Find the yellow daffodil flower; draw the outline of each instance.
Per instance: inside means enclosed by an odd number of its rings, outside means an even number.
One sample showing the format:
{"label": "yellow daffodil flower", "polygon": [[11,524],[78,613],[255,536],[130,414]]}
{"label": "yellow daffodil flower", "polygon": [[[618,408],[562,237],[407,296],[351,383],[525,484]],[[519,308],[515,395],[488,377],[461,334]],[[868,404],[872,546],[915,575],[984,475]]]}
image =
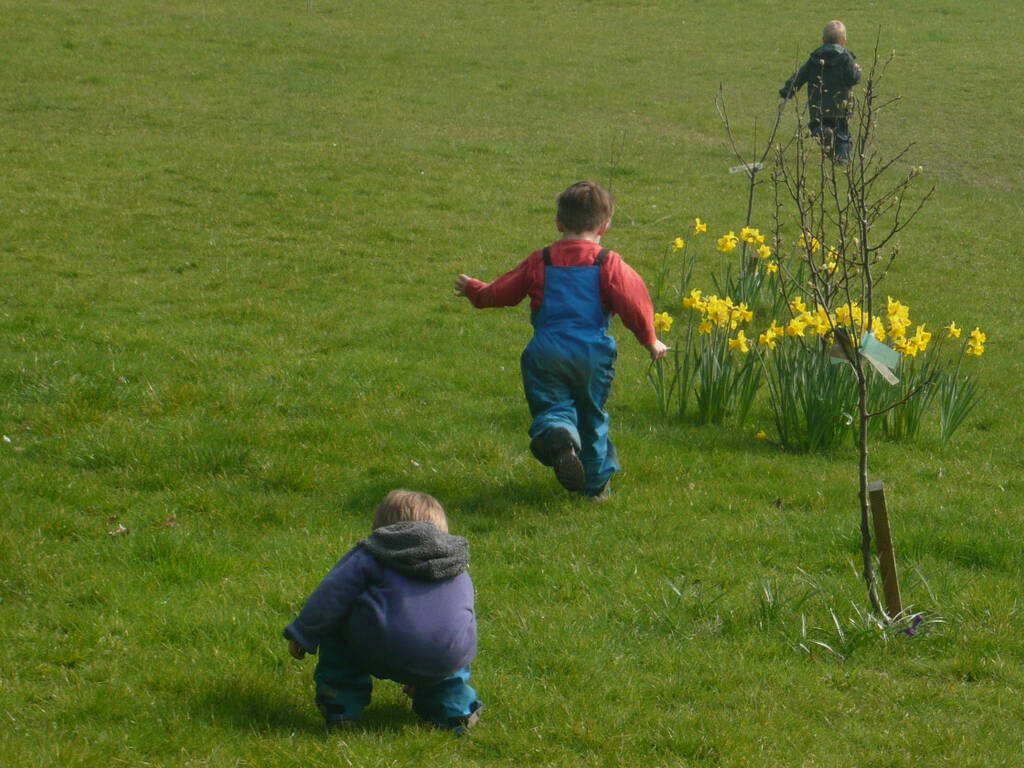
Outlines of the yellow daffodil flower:
{"label": "yellow daffodil flower", "polygon": [[786,329],[786,333],[791,337],[803,337],[806,323],[801,320],[801,315],[792,319],[789,323]]}
{"label": "yellow daffodil flower", "polygon": [[724,235],[717,240],[717,249],[722,252],[729,252],[735,249],[739,239],[731,229],[728,234]]}
{"label": "yellow daffodil flower", "polygon": [[777,265],[774,261],[770,261],[766,266],[766,270],[769,274],[773,274],[777,273],[778,269]]}
{"label": "yellow daffodil flower", "polygon": [[763,346],[766,346],[773,351],[776,348],[778,335],[773,328],[769,328],[758,336],[758,343]]}
{"label": "yellow daffodil flower", "polygon": [[906,330],[909,325],[909,321],[904,321],[899,318],[891,318],[889,324],[889,333],[893,339],[900,339],[904,338],[906,334]]}
{"label": "yellow daffodil flower", "polygon": [[861,326],[863,319],[863,311],[856,302],[849,302],[835,309],[835,317],[838,324],[854,326]]}
{"label": "yellow daffodil flower", "polygon": [[806,305],[803,300],[801,296],[796,296],[789,304],[790,309],[795,313],[799,313],[806,310]]}
{"label": "yellow daffodil flower", "polygon": [[886,332],[881,319],[877,316],[874,316],[872,323],[872,330],[875,336],[878,341],[884,341],[886,338]]}
{"label": "yellow daffodil flower", "polygon": [[955,321],[952,321],[946,328],[948,338],[960,338],[962,329],[956,325]]}
{"label": "yellow daffodil flower", "polygon": [[823,335],[829,332],[831,328],[830,318],[827,311],[823,306],[818,305],[812,317],[813,329],[816,334]]}
{"label": "yellow daffodil flower", "polygon": [[667,312],[661,312],[654,315],[654,326],[656,331],[665,333],[669,332],[675,319]]}
{"label": "yellow daffodil flower", "polygon": [[762,259],[767,259],[772,255],[772,250],[769,246],[765,244],[761,244],[757,250],[758,256]]}
{"label": "yellow daffodil flower", "polygon": [[929,332],[925,331],[925,325],[922,324],[917,326],[913,340],[919,351],[925,351],[931,338],[932,334]]}
{"label": "yellow daffodil flower", "polygon": [[701,297],[702,292],[698,289],[692,289],[689,296],[683,298],[683,304],[684,308],[697,309],[701,308],[703,301]]}
{"label": "yellow daffodil flower", "polygon": [[757,243],[759,237],[763,242],[763,238],[758,229],[747,226],[741,228],[740,239],[747,243]]}
{"label": "yellow daffodil flower", "polygon": [[890,320],[894,318],[899,318],[904,326],[909,326],[910,322],[909,317],[909,307],[903,304],[889,296],[887,299],[887,315]]}
{"label": "yellow daffodil flower", "polygon": [[729,297],[721,299],[714,295],[708,297],[702,309],[706,318],[715,324],[721,327],[729,326],[735,329],[735,319],[734,314],[736,309]]}
{"label": "yellow daffodil flower", "polygon": [[754,437],[758,440],[764,441],[767,440],[767,433],[763,430],[759,430]]}
{"label": "yellow daffodil flower", "polygon": [[704,319],[698,326],[698,330],[699,334],[703,335],[710,334],[712,331],[714,326],[710,320]]}
{"label": "yellow daffodil flower", "polygon": [[813,316],[806,311],[802,311],[796,319],[803,325],[804,329],[812,333],[816,333],[817,325]]}
{"label": "yellow daffodil flower", "polygon": [[694,231],[694,236],[707,231],[707,223],[702,221],[698,216],[695,220]]}
{"label": "yellow daffodil flower", "polygon": [[677,237],[673,240],[672,247],[674,251],[676,251],[681,249],[685,247],[685,240],[681,237]]}
{"label": "yellow daffodil flower", "polygon": [[738,349],[743,353],[749,352],[748,343],[743,330],[739,330],[735,338],[729,338],[728,343],[729,349]]}
{"label": "yellow daffodil flower", "polygon": [[966,353],[970,355],[981,356],[984,352],[984,344],[988,337],[977,327],[971,333],[967,344]]}
{"label": "yellow daffodil flower", "polygon": [[798,245],[803,248],[808,249],[813,253],[818,251],[822,245],[819,240],[808,232],[803,232],[798,241]]}

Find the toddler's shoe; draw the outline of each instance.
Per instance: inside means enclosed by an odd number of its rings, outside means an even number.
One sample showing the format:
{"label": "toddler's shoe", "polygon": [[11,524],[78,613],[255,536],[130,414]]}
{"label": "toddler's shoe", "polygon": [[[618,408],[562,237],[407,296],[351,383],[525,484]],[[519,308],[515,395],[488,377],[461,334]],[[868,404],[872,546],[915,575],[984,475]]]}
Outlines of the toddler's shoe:
{"label": "toddler's shoe", "polygon": [[584,491],[583,494],[591,503],[602,503],[607,501],[611,498],[610,481],[607,481],[599,490],[593,491]]}
{"label": "toddler's shoe", "polygon": [[479,720],[483,706],[482,702],[477,701],[472,704],[472,710],[469,715],[449,718],[448,728],[458,735],[462,735],[467,731],[476,725]]}
{"label": "toddler's shoe", "polygon": [[585,479],[585,470],[572,443],[568,442],[558,451],[553,465],[556,478],[563,487],[571,491],[580,491],[583,487]]}

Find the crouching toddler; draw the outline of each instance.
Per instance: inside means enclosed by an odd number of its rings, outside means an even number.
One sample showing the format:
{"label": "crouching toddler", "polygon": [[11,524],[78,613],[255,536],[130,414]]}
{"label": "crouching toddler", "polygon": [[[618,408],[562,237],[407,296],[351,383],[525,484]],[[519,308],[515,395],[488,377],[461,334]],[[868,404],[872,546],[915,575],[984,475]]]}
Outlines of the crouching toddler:
{"label": "crouching toddler", "polygon": [[413,709],[422,719],[441,727],[461,732],[475,724],[482,706],[468,680],[477,642],[473,587],[467,568],[469,559],[467,539],[449,534],[446,516],[439,502],[428,494],[403,489],[390,492],[376,511],[372,533],[343,556],[312,593],[296,619],[283,630],[292,656],[300,660],[308,653],[319,654],[314,676],[317,704],[330,729],[355,723],[371,699],[372,677],[398,681],[411,698]]}

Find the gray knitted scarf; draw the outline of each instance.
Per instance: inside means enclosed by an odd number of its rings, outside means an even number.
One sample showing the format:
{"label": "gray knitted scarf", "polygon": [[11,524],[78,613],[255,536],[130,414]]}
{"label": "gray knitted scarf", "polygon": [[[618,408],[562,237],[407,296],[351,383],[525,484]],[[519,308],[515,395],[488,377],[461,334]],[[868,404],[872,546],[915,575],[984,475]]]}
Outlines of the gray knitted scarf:
{"label": "gray knitted scarf", "polygon": [[383,565],[399,572],[417,579],[431,581],[451,578],[466,570],[469,562],[468,543],[465,538],[444,533],[432,523],[406,521],[379,528],[357,543]]}

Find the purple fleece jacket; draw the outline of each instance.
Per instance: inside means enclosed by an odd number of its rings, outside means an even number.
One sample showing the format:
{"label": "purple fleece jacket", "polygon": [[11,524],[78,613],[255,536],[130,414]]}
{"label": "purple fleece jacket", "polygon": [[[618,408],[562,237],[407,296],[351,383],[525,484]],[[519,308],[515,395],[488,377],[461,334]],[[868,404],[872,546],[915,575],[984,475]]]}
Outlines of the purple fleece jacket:
{"label": "purple fleece jacket", "polygon": [[472,582],[465,569],[468,564],[468,545],[464,538],[443,533],[431,523],[405,522],[378,529],[342,557],[310,596],[296,619],[283,630],[286,638],[293,639],[309,653],[316,653],[322,639],[330,634],[341,638],[352,662],[374,676],[407,682],[440,679],[469,664],[476,652],[476,628]]}

